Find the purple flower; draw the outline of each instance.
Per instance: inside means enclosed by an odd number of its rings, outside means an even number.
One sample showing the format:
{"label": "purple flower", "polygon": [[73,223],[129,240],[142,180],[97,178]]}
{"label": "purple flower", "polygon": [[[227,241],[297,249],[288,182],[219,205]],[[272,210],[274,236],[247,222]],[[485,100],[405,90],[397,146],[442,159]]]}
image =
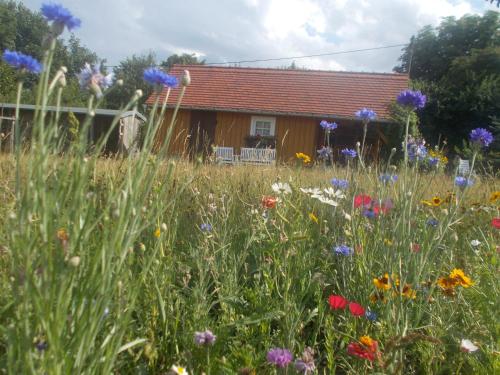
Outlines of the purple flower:
{"label": "purple flower", "polygon": [[287,366],[293,359],[293,357],[290,351],[286,349],[280,348],[272,348],[267,354],[267,358],[268,362],[277,366],[278,367],[283,368]]}
{"label": "purple flower", "polygon": [[69,30],[77,28],[81,25],[81,21],[77,18],[72,15],[70,11],[59,4],[50,3],[48,4],[42,4],[41,11],[44,17],[49,21],[53,21],[55,26],[59,27],[59,33],[61,33],[65,26]]}
{"label": "purple flower", "polygon": [[436,166],[439,162],[439,158],[433,157],[429,157],[428,160],[430,166]]}
{"label": "purple flower", "polygon": [[376,217],[376,214],[374,210],[372,209],[364,209],[362,213],[363,215],[364,216],[370,219],[372,219]]}
{"label": "purple flower", "polygon": [[398,94],[397,99],[397,103],[403,106],[409,107],[415,109],[420,109],[424,107],[426,102],[426,96],[421,93],[421,91],[415,91],[407,89]]}
{"label": "purple flower", "polygon": [[145,70],[143,76],[144,80],[149,83],[158,86],[162,86],[172,88],[178,87],[178,79],[175,77],[168,74],[157,68],[152,67]]}
{"label": "purple flower", "polygon": [[333,252],[338,255],[349,256],[353,254],[353,249],[345,245],[338,245],[333,248]]}
{"label": "purple flower", "polygon": [[439,221],[437,219],[433,218],[429,218],[426,222],[426,223],[428,226],[437,227],[439,223]]}
{"label": "purple flower", "polygon": [[299,357],[295,362],[295,367],[296,371],[302,374],[312,374],[315,372],[316,368],[314,361],[314,352],[312,348],[306,347],[300,359]]}
{"label": "purple flower", "polygon": [[375,322],[377,319],[377,314],[374,312],[370,310],[366,310],[365,315],[366,318],[370,321]]}
{"label": "purple flower", "polygon": [[108,88],[112,85],[114,77],[113,73],[106,75],[101,73],[99,66],[95,65],[92,68],[90,64],[86,63],[84,67],[81,71],[77,76],[79,81],[80,87],[83,89],[89,89],[93,91],[99,99],[102,95],[102,91]]}
{"label": "purple flower", "polygon": [[367,108],[363,108],[355,113],[355,114],[357,118],[367,122],[371,121],[376,119],[377,115],[373,110]]}
{"label": "purple flower", "polygon": [[331,183],[334,187],[345,190],[346,189],[349,187],[349,182],[346,180],[334,178],[331,181]]}
{"label": "purple flower", "polygon": [[474,183],[475,182],[471,179],[466,178],[461,176],[457,176],[455,179],[455,185],[460,188],[462,189],[466,189],[465,188],[473,185]]}
{"label": "purple flower", "polygon": [[320,122],[320,126],[326,131],[329,132],[336,129],[339,126],[334,122],[329,122],[325,120],[323,120]]}
{"label": "purple flower", "polygon": [[195,343],[200,346],[206,345],[205,346],[211,345],[215,345],[214,344],[216,340],[216,336],[209,330],[207,330],[203,332],[195,332],[194,337]]}
{"label": "purple flower", "polygon": [[200,230],[204,232],[211,232],[212,230],[212,226],[210,224],[206,223],[202,223],[200,226]]}
{"label": "purple flower", "polygon": [[426,143],[424,139],[414,139],[413,137],[409,137],[407,145],[408,157],[410,161],[414,161],[416,160],[420,161],[426,158],[428,152],[426,147],[425,144]]}
{"label": "purple flower", "polygon": [[398,176],[397,175],[383,174],[379,176],[379,180],[384,183],[393,182],[393,183],[397,181],[398,180]]}
{"label": "purple flower", "polygon": [[3,59],[6,63],[19,70],[38,74],[42,71],[42,66],[39,61],[32,57],[28,55],[19,52],[13,51],[6,49],[3,53]]}
{"label": "purple flower", "polygon": [[478,144],[483,147],[487,147],[492,143],[494,138],[491,132],[483,128],[477,128],[472,130],[469,137],[471,141],[472,142]]}
{"label": "purple flower", "polygon": [[329,159],[332,154],[332,149],[328,147],[324,147],[324,146],[319,150],[317,150],[318,156],[319,158],[324,159]]}
{"label": "purple flower", "polygon": [[352,158],[355,158],[357,155],[356,151],[354,149],[350,149],[346,148],[341,151],[341,152],[344,156]]}

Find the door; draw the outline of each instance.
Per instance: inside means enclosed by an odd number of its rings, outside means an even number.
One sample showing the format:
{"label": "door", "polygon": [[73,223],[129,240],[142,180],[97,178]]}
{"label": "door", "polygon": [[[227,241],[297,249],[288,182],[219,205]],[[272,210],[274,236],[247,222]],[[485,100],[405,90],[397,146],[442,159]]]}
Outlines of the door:
{"label": "door", "polygon": [[212,144],[214,143],[216,122],[216,112],[210,111],[192,110],[191,115],[190,134],[189,149],[190,157],[197,157],[201,155],[205,157],[210,154]]}

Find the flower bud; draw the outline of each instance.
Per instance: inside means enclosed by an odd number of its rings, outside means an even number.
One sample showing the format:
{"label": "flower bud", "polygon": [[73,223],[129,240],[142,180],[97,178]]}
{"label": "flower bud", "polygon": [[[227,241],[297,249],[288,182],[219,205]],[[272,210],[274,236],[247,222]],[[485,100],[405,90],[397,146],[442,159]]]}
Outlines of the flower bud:
{"label": "flower bud", "polygon": [[122,79],[118,79],[116,82],[116,85],[119,86],[123,86],[124,82]]}
{"label": "flower bud", "polygon": [[76,267],[75,268],[79,266],[81,259],[79,256],[74,256],[69,259],[69,263],[72,267]]}
{"label": "flower bud", "polygon": [[182,86],[186,87],[190,85],[191,81],[191,79],[190,74],[188,70],[184,70],[184,73],[182,77],[181,82]]}

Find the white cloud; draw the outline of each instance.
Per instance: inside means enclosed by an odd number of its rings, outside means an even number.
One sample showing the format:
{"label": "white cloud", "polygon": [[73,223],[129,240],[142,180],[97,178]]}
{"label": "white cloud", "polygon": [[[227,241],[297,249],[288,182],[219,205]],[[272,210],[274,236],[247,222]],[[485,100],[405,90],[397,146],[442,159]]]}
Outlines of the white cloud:
{"label": "white cloud", "polygon": [[[184,0],[180,2],[156,0],[106,0],[66,0],[64,4],[82,19],[82,28],[75,32],[84,44],[114,65],[129,55],[154,51],[161,60],[173,53],[194,53],[201,55],[209,61],[234,61],[289,56],[312,55],[336,51],[360,49],[404,43],[422,27],[427,24],[438,25],[443,16],[459,17],[467,13],[480,13],[488,9],[497,9],[486,1],[470,0]],[[316,69],[360,70],[367,71],[391,71],[402,51],[396,48],[374,51],[294,60],[298,66]],[[291,64],[291,60],[253,64],[251,66],[282,66]],[[25,5],[38,10],[42,1],[24,0]]]}

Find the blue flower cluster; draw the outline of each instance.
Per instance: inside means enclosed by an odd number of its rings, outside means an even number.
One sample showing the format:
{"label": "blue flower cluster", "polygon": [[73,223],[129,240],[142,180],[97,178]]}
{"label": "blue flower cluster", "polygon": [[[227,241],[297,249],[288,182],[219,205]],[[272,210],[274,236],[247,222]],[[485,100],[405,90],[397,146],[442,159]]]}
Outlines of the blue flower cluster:
{"label": "blue flower cluster", "polygon": [[472,130],[469,137],[471,141],[472,142],[479,145],[483,147],[487,147],[492,143],[494,138],[491,132],[483,128],[477,128]]}
{"label": "blue flower cluster", "polygon": [[334,178],[331,180],[331,184],[335,187],[339,189],[344,189],[342,190],[348,189],[349,185],[349,182],[346,180]]}
{"label": "blue flower cluster", "polygon": [[60,27],[62,33],[62,30],[65,26],[68,30],[72,30],[79,27],[81,24],[81,20],[73,16],[69,10],[58,4],[48,3],[50,4],[42,4],[41,11],[44,17],[49,21],[53,21],[55,25]]}
{"label": "blue flower cluster", "polygon": [[379,180],[384,183],[392,182],[393,183],[397,181],[398,180],[398,176],[397,175],[383,174],[379,176]]}
{"label": "blue flower cluster", "polygon": [[404,106],[416,109],[420,109],[424,107],[426,103],[426,96],[421,93],[421,91],[403,90],[397,97],[397,103]]}
{"label": "blue flower cluster", "polygon": [[20,70],[38,74],[42,71],[42,66],[39,61],[34,58],[33,57],[19,52],[13,51],[6,49],[3,54],[3,60],[8,64],[15,68]]}
{"label": "blue flower cluster", "polygon": [[338,255],[349,256],[353,254],[353,249],[349,247],[346,245],[338,245],[333,248],[333,252]]}
{"label": "blue flower cluster", "polygon": [[372,110],[367,108],[363,108],[355,113],[355,114],[357,118],[367,122],[370,121],[375,120],[377,116],[377,114]]}
{"label": "blue flower cluster", "polygon": [[334,122],[329,122],[325,120],[323,120],[320,122],[320,126],[326,131],[329,132],[336,129],[338,126],[339,125]]}
{"label": "blue flower cluster", "polygon": [[145,70],[144,71],[143,77],[145,81],[153,85],[162,86],[172,88],[178,87],[178,80],[176,77],[172,76],[157,68],[152,67]]}
{"label": "blue flower cluster", "polygon": [[341,152],[345,157],[354,158],[357,156],[357,152],[353,149],[344,148]]}

